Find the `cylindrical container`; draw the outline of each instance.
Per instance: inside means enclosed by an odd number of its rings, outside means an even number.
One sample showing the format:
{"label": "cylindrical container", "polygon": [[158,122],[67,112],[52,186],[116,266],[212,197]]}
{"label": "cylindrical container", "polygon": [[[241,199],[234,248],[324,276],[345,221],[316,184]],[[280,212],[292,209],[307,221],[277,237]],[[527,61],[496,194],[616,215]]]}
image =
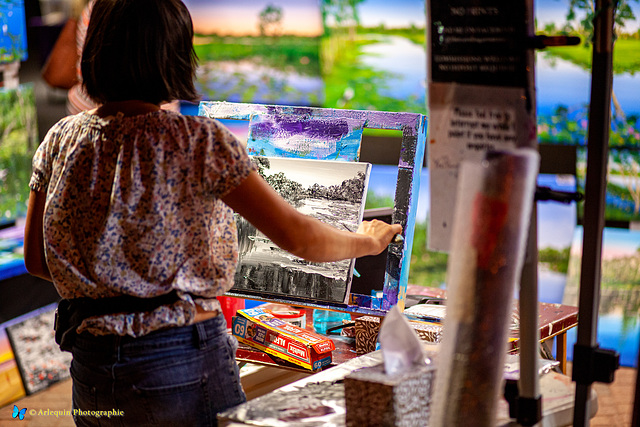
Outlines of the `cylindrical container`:
{"label": "cylindrical container", "polygon": [[495,426],[495,416],[504,366],[513,301],[514,287],[519,280],[524,257],[539,161],[536,150],[523,149],[503,152],[490,152],[482,163],[463,162],[460,171],[447,273],[447,306],[432,405],[432,414],[429,421],[429,426]]}
{"label": "cylindrical container", "polygon": [[232,328],[232,317],[236,315],[237,310],[245,309],[244,299],[232,297],[222,296],[218,296],[217,299],[220,302],[222,314],[224,315],[227,324],[227,328]]}
{"label": "cylindrical container", "polygon": [[304,309],[277,309],[270,312],[276,317],[280,319],[288,322],[303,329],[306,328],[306,315]]}
{"label": "cylindrical container", "polygon": [[326,334],[328,329],[332,327],[338,326],[343,324],[343,320],[350,320],[352,316],[348,313],[340,312],[329,311],[331,310],[313,309],[313,326],[316,333],[322,334]]}

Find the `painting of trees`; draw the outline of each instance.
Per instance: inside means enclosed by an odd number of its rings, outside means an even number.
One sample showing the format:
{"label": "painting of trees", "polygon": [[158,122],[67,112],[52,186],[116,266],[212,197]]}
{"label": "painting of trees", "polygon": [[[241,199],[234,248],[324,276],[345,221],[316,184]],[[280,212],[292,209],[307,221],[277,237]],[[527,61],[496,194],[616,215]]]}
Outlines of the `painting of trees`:
{"label": "painting of trees", "polygon": [[259,23],[258,23],[260,35],[262,36],[279,37],[282,33],[282,28],[283,8],[269,4],[259,13]]}

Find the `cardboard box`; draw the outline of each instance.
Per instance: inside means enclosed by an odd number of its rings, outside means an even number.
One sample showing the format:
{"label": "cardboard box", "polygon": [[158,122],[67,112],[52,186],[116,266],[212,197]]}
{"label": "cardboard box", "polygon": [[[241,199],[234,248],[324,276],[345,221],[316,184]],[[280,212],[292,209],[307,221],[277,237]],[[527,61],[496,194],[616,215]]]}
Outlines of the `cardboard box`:
{"label": "cardboard box", "polygon": [[331,364],[332,358],[332,351],[336,349],[332,340],[296,326],[272,315],[268,309],[256,308],[237,310],[237,316],[233,317],[232,328],[232,333],[239,341],[243,343],[307,369],[314,371]]}
{"label": "cardboard box", "polygon": [[[356,353],[361,354],[368,353],[376,350],[376,346],[378,335],[381,325],[381,318],[374,316],[363,316],[355,320],[355,331]],[[410,323],[422,341],[430,343],[439,343],[442,338],[442,324],[410,320]]]}
{"label": "cardboard box", "polygon": [[430,413],[430,402],[436,371],[435,362],[425,366],[413,368],[410,372],[391,377],[385,373],[383,364],[372,367],[363,368],[353,372],[344,379],[346,409],[346,425],[355,427],[372,426],[423,426],[427,424]]}

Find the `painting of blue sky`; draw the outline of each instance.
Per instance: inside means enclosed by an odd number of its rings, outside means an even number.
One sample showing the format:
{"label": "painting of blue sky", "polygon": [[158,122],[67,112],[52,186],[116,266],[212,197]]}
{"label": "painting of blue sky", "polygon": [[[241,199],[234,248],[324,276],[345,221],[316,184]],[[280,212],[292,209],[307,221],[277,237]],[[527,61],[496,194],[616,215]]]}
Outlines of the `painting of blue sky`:
{"label": "painting of blue sky", "polygon": [[363,27],[375,27],[382,25],[388,28],[405,28],[413,25],[417,27],[424,27],[426,19],[425,12],[425,2],[418,0],[397,0],[393,1],[383,0],[368,0],[361,3],[359,7],[360,22]]}
{"label": "painting of blue sky", "polygon": [[[565,22],[568,9],[568,0],[538,0],[534,2],[534,12],[539,26],[543,26],[544,24],[553,22],[559,25]],[[640,4],[632,1],[628,3],[637,19],[627,22],[624,29],[628,32],[637,31],[640,27]]]}

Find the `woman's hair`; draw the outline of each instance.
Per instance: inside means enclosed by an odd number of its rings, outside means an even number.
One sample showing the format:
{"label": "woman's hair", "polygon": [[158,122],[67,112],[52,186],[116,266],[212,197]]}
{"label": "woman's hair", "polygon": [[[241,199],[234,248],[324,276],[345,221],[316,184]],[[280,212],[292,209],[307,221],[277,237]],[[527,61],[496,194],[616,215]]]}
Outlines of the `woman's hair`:
{"label": "woman's hair", "polygon": [[81,61],[83,83],[89,96],[98,103],[136,99],[158,104],[176,99],[194,101],[199,98],[194,85],[197,57],[193,48],[193,25],[187,7],[179,0],[96,0],[91,14]]}

